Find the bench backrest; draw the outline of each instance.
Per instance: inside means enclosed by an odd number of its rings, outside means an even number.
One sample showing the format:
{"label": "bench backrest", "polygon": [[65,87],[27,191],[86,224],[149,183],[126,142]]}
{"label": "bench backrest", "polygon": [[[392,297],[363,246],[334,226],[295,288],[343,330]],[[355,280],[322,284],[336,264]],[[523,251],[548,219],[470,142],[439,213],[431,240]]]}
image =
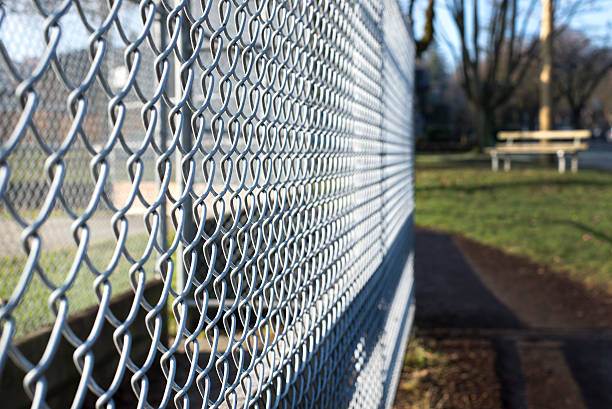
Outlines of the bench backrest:
{"label": "bench backrest", "polygon": [[563,140],[561,139],[573,140],[577,143],[582,139],[586,139],[590,138],[591,134],[589,130],[559,130],[557,131],[502,131],[497,133],[498,139],[510,142],[514,140]]}

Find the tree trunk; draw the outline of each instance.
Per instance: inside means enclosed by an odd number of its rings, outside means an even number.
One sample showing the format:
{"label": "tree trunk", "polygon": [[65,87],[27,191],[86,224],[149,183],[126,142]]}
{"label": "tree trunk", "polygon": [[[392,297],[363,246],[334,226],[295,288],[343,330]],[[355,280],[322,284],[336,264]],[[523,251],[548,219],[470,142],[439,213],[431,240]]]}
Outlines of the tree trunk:
{"label": "tree trunk", "polygon": [[473,104],[472,109],[475,122],[475,132],[478,145],[478,150],[481,154],[487,146],[491,145],[494,139],[494,115],[490,110],[477,105],[478,104]]}
{"label": "tree trunk", "polygon": [[582,117],[581,119],[582,111],[582,107],[576,106],[578,107],[571,107],[571,124],[574,129],[581,129],[582,127]]}

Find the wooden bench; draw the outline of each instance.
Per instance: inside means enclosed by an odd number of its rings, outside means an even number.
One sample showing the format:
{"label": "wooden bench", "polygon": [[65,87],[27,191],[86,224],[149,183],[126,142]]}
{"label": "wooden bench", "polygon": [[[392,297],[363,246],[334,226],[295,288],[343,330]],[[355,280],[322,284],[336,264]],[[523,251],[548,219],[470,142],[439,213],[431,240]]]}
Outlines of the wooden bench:
{"label": "wooden bench", "polygon": [[558,167],[559,173],[564,173],[566,168],[566,156],[570,156],[571,160],[571,168],[572,172],[577,172],[578,168],[578,160],[577,156],[578,152],[588,149],[588,144],[583,141],[590,138],[590,130],[563,130],[561,131],[504,131],[498,133],[498,139],[505,142],[500,142],[494,147],[487,149],[487,152],[491,155],[492,167],[492,171],[498,171],[500,156],[504,161],[504,170],[509,171],[511,167],[510,156],[515,155],[538,154],[556,154],[558,159]]}

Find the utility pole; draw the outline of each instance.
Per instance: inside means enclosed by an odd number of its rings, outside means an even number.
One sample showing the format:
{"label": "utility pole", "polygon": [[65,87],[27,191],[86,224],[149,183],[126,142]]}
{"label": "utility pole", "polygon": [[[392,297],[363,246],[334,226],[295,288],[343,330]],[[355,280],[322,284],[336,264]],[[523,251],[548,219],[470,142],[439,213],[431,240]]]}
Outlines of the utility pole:
{"label": "utility pole", "polygon": [[540,96],[540,101],[539,120],[540,130],[552,130],[552,104],[551,85],[552,63],[552,42],[553,20],[553,0],[541,0],[542,8],[541,28],[540,32],[541,48]]}

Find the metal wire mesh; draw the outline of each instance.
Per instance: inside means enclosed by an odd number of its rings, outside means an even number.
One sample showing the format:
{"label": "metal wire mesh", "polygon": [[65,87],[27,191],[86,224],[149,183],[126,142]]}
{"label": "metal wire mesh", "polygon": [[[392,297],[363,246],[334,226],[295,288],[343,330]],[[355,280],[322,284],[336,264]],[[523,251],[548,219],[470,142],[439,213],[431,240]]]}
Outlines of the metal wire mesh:
{"label": "metal wire mesh", "polygon": [[[391,407],[411,318],[412,281],[413,143],[412,134],[413,44],[395,0],[229,0],[173,1],[18,0],[0,3],[0,228],[1,307],[0,375],[10,363],[22,371],[23,392],[35,408],[50,406],[50,366],[62,341],[71,344],[73,365],[81,381],[68,392],[72,407],[278,407]],[[93,351],[101,343],[114,343],[117,360],[110,383],[101,381],[95,368],[103,364]],[[145,359],[134,359],[136,319],[143,312],[148,354]],[[74,332],[69,317],[86,309],[92,312],[89,332],[84,337]],[[131,312],[118,316],[110,306],[115,295],[128,293]],[[31,354],[22,341],[35,332],[45,334],[45,347]],[[151,282],[163,282],[160,298],[147,299],[144,288]],[[100,335],[103,324],[113,327],[112,339]]]}

